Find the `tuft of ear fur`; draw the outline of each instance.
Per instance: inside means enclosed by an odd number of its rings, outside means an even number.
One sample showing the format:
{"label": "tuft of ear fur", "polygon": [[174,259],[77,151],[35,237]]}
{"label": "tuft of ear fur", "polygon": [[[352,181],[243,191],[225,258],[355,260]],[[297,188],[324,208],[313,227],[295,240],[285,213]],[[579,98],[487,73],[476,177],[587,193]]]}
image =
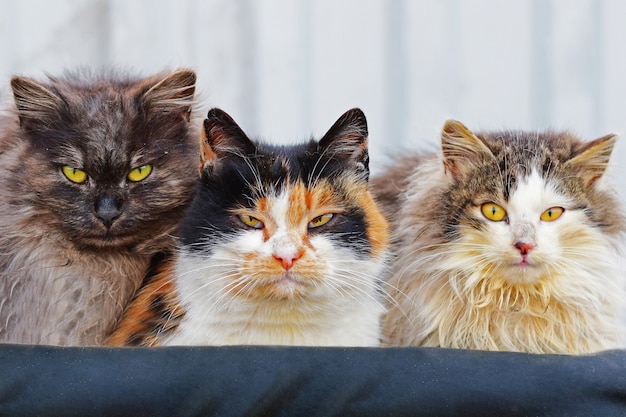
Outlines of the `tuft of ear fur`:
{"label": "tuft of ear fur", "polygon": [[142,98],[144,107],[148,115],[156,113],[167,112],[180,113],[189,121],[193,103],[195,91],[196,75],[193,70],[181,69],[170,74],[165,78],[157,83],[144,93]]}
{"label": "tuft of ear fur", "polygon": [[25,77],[16,76],[11,79],[10,83],[13,93],[21,126],[24,127],[27,123],[31,122],[35,124],[44,123],[43,121],[59,115],[61,109],[64,104],[62,98],[32,79]]}
{"label": "tuft of ear fur", "polygon": [[617,134],[609,134],[604,136],[583,145],[577,154],[565,163],[565,166],[574,167],[579,174],[584,180],[586,185],[589,186],[596,182],[604,173],[608,165],[615,144],[618,138]]}
{"label": "tuft of ear fur", "polygon": [[368,131],[366,118],[361,109],[354,108],[344,113],[332,126],[319,142],[319,147],[327,156],[347,163],[367,180],[369,173],[368,138]]}
{"label": "tuft of ear fur", "polygon": [[449,172],[455,179],[459,179],[463,177],[475,163],[486,155],[493,157],[493,154],[480,138],[479,138],[460,122],[451,119],[446,121],[443,127],[441,135],[443,158],[444,168],[447,174]]}
{"label": "tuft of ear fur", "polygon": [[207,169],[214,169],[216,164],[220,159],[233,156],[244,157],[255,153],[256,147],[230,115],[218,108],[214,108],[208,111],[207,117],[203,123],[203,127],[200,138],[200,170],[201,172]]}

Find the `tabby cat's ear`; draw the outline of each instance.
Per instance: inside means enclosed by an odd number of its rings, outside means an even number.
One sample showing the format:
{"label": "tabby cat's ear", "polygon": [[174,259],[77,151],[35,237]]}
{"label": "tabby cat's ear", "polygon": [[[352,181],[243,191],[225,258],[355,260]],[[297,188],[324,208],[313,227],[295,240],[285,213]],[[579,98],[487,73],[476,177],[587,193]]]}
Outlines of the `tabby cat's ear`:
{"label": "tabby cat's ear", "polygon": [[565,166],[574,168],[579,175],[583,178],[587,186],[591,185],[603,175],[608,165],[613,149],[618,137],[616,134],[610,134],[584,144],[577,154],[564,164]]}
{"label": "tabby cat's ear", "polygon": [[204,121],[200,139],[200,171],[207,169],[214,169],[219,160],[228,157],[244,157],[255,153],[256,147],[238,125],[227,113],[218,108],[214,108],[208,111],[207,117]]}
{"label": "tabby cat's ear", "polygon": [[368,138],[368,131],[366,118],[363,112],[359,108],[354,108],[344,113],[334,124],[322,138],[319,142],[319,146],[325,156],[342,161],[354,169],[367,180],[369,173]]}
{"label": "tabby cat's ear", "polygon": [[451,174],[455,179],[459,179],[465,176],[470,170],[475,163],[487,156],[494,157],[489,148],[475,135],[461,123],[455,120],[447,120],[444,125],[441,136],[444,168],[446,172]]}
{"label": "tabby cat's ear", "polygon": [[10,82],[19,116],[20,124],[23,128],[32,128],[41,125],[45,125],[47,120],[54,119],[60,116],[60,112],[64,104],[62,98],[40,84],[29,78],[16,76],[12,78]]}
{"label": "tabby cat's ear", "polygon": [[165,112],[170,112],[179,113],[189,120],[194,100],[196,77],[195,71],[184,69],[173,72],[150,88],[144,93],[142,98],[144,107],[148,115]]}

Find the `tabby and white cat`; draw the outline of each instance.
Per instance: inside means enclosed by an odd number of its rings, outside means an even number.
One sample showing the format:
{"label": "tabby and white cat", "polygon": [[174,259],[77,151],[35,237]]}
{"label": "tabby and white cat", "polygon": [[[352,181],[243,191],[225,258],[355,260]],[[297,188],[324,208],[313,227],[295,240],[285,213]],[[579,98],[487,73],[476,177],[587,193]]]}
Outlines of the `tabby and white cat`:
{"label": "tabby and white cat", "polygon": [[76,72],[40,81],[24,77],[14,77],[11,81],[14,99],[0,118],[0,342],[66,345],[92,345],[102,343],[141,283],[154,253],[172,246],[171,233],[175,230],[185,206],[191,200],[197,180],[188,174],[188,166],[197,160],[197,125],[190,121],[196,80],[194,71],[180,70],[148,77],[135,77],[112,72]]}
{"label": "tabby and white cat", "polygon": [[379,280],[387,252],[388,226],[368,191],[367,125],[364,114],[357,108],[346,112],[320,140],[291,146],[274,146],[250,140],[234,121],[220,109],[212,109],[205,120],[201,162],[202,184],[182,224],[180,248],[172,260],[164,262],[131,304],[108,343],[112,345],[229,345],[236,344],[377,346],[380,342],[380,318],[383,312]]}
{"label": "tabby and white cat", "polygon": [[616,139],[612,134],[587,143],[568,133],[508,131],[474,134],[458,122],[449,120],[442,130],[442,154],[406,156],[391,171],[372,181],[376,193],[392,217],[393,244],[397,257],[393,262],[390,281],[394,301],[383,323],[386,344],[397,346],[422,346],[576,354],[619,347],[623,332],[621,321],[625,300],[626,276],[622,261],[624,221],[620,202],[603,177]]}

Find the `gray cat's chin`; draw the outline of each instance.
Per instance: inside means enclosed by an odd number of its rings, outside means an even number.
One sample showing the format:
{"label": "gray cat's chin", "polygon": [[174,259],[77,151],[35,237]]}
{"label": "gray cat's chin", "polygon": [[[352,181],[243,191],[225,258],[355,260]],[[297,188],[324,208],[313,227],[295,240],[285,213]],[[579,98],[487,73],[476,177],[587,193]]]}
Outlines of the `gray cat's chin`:
{"label": "gray cat's chin", "polygon": [[104,251],[108,252],[113,251],[125,250],[135,252],[141,247],[141,241],[138,241],[138,235],[110,236],[103,235],[103,236],[84,237],[73,241],[73,242],[78,249],[84,251],[93,251],[95,252]]}

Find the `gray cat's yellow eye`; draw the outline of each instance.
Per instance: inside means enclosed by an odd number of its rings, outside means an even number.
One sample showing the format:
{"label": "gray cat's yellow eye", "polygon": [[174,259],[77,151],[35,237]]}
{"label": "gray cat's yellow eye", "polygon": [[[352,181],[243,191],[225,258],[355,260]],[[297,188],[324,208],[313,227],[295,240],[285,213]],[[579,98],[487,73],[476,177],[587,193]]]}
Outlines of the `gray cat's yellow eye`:
{"label": "gray cat's yellow eye", "polygon": [[127,177],[129,181],[134,182],[138,182],[144,180],[150,174],[152,170],[152,166],[148,164],[133,169],[129,173]]}
{"label": "gray cat's yellow eye", "polygon": [[333,218],[333,214],[332,213],[328,213],[319,216],[310,221],[308,225],[309,228],[316,228],[322,226],[326,224]]}
{"label": "gray cat's yellow eye", "polygon": [[244,215],[239,215],[240,220],[246,225],[252,228],[258,229],[262,229],[264,226],[262,222],[256,218],[252,216],[243,214]]}
{"label": "gray cat's yellow eye", "polygon": [[495,203],[489,202],[490,203],[485,203],[481,206],[481,210],[484,216],[488,219],[495,222],[499,222],[503,220],[506,216],[506,211],[502,207]]}
{"label": "gray cat's yellow eye", "polygon": [[556,220],[561,217],[565,210],[561,207],[551,207],[543,212],[540,217],[541,220],[546,222],[550,222]]}
{"label": "gray cat's yellow eye", "polygon": [[74,183],[79,184],[85,183],[88,177],[85,171],[75,168],[68,166],[62,166],[62,172],[68,180]]}

